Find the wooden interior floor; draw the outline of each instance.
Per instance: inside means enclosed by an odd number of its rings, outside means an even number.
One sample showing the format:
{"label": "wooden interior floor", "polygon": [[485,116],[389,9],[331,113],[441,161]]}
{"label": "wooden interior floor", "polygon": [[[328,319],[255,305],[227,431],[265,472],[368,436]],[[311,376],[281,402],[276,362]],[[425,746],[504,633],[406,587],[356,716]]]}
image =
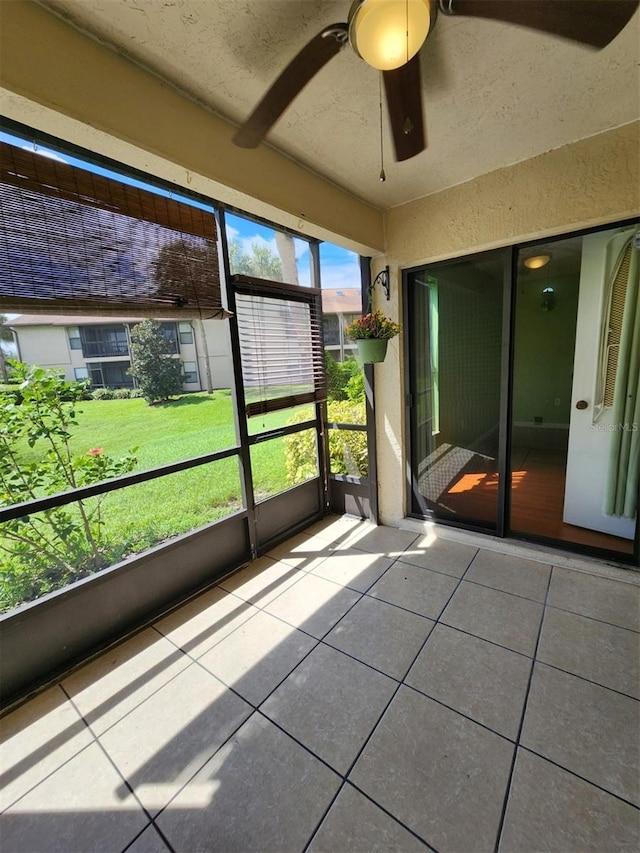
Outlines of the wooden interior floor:
{"label": "wooden interior floor", "polygon": [[[633,554],[633,541],[564,523],[563,512],[565,481],[566,455],[565,451],[518,448],[513,450],[513,465],[511,503],[511,530],[515,533],[537,536],[605,549],[625,554]],[[496,471],[474,471],[471,464],[465,468],[438,501],[440,507],[459,517],[487,522],[495,522],[497,512],[498,476]]]}

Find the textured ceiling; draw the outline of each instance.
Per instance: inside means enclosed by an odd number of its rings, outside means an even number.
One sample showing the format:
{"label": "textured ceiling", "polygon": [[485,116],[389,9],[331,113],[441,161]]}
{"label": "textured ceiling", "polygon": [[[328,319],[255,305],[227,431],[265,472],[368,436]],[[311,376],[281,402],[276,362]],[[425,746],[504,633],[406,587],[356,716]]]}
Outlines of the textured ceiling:
{"label": "textured ceiling", "polygon": [[[623,32],[603,51],[594,51],[557,38],[499,23],[441,16],[421,52],[428,149],[405,163],[395,164],[386,114],[383,118],[386,182],[380,184],[379,76],[347,47],[318,73],[274,127],[267,140],[289,156],[373,204],[385,209],[634,120],[640,116],[640,13],[636,13]],[[71,20],[74,24],[143,65],[236,124],[246,118],[267,87],[302,46],[328,24],[346,20],[351,0],[41,0],[41,4]]]}

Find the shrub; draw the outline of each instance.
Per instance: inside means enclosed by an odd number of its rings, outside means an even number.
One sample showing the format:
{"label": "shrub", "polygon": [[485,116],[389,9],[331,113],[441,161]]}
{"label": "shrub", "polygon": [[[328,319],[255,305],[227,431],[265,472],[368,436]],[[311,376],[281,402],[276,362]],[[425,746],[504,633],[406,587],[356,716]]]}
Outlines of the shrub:
{"label": "shrub", "polygon": [[[367,432],[361,431],[329,430],[329,443],[330,469],[332,473],[366,477],[368,473],[367,444]],[[316,475],[316,464],[315,439],[312,431],[287,436],[284,440],[285,444],[285,462],[288,482],[292,485],[298,484]],[[364,405],[343,401],[333,401],[328,404],[328,422],[352,424],[365,424]],[[308,413],[299,412],[289,420],[290,425],[308,419]]]}
{"label": "shrub", "polygon": [[346,387],[346,394],[349,401],[355,404],[364,404],[365,394],[364,374],[362,371],[350,377]]}
{"label": "shrub", "polygon": [[348,356],[344,362],[337,362],[331,353],[325,350],[325,370],[327,385],[327,391],[328,401],[339,401],[348,399],[347,386],[352,377],[356,376],[362,372],[358,363],[353,356]]}
{"label": "shrub", "polygon": [[118,388],[113,391],[113,399],[130,399],[131,396],[130,389],[126,388]]}
{"label": "shrub", "polygon": [[112,389],[108,388],[95,388],[91,393],[92,399],[97,400],[109,400],[113,399],[114,393]]}
{"label": "shrub", "polygon": [[[0,506],[9,506],[49,495],[53,495],[131,472],[136,464],[135,450],[119,458],[112,458],[99,447],[90,448],[79,455],[73,454],[70,444],[73,428],[77,423],[76,404],[82,399],[85,389],[84,383],[66,382],[61,372],[15,363],[21,378],[22,402],[18,406],[9,394],[0,393]],[[113,544],[105,538],[101,507],[104,494],[6,521],[3,525],[0,543],[0,583],[3,607],[11,607],[85,576],[109,564]],[[20,450],[25,444],[38,450],[38,461],[23,461]]]}
{"label": "shrub", "polygon": [[144,397],[144,393],[141,388],[131,388],[129,391],[129,396],[131,399]]}

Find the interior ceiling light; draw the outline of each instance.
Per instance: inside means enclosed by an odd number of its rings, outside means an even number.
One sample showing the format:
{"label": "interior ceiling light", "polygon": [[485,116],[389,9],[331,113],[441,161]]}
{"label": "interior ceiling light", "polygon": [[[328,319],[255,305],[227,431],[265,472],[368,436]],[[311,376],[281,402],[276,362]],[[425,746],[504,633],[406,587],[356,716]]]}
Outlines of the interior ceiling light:
{"label": "interior ceiling light", "polygon": [[539,255],[535,256],[529,257],[524,260],[524,266],[529,269],[536,270],[541,268],[548,264],[551,258],[550,255]]}
{"label": "interior ceiling light", "polygon": [[428,35],[431,24],[431,13],[429,0],[356,0],[352,6],[349,15],[349,38],[354,49],[362,59],[374,68],[384,71],[396,69],[404,65],[418,52]]}

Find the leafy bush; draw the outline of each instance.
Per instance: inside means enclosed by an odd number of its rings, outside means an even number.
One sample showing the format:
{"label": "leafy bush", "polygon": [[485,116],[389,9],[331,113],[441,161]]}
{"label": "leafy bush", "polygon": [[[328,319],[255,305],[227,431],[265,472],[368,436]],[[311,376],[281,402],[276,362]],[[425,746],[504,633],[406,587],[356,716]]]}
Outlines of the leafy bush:
{"label": "leafy bush", "polygon": [[347,383],[346,388],[346,396],[349,401],[355,404],[364,404],[365,396],[365,392],[364,373],[361,371],[352,376]]}
{"label": "leafy bush", "polygon": [[130,399],[131,396],[130,389],[126,388],[118,388],[113,391],[113,399]]}
{"label": "leafy bush", "polygon": [[335,360],[331,353],[325,350],[325,370],[326,376],[328,401],[339,401],[348,399],[347,386],[352,377],[362,373],[361,367],[353,356],[348,356],[343,363]]}
{"label": "leafy bush", "polygon": [[141,388],[135,388],[131,388],[129,391],[129,397],[132,399],[141,398],[145,395]]}
{"label": "leafy bush", "polygon": [[[365,431],[334,430],[329,430],[330,471],[335,474],[348,474],[354,476],[366,477],[368,473],[367,444],[367,436]],[[285,462],[288,482],[293,485],[303,482],[316,474],[316,455],[314,434],[310,432],[292,434],[285,438]],[[333,401],[328,404],[328,422],[351,424],[364,424],[366,419],[364,405],[343,401]],[[305,412],[299,412],[289,420],[290,425],[306,420],[309,415]]]}
{"label": "leafy bush", "polygon": [[[117,459],[109,457],[102,448],[94,447],[75,457],[70,448],[71,430],[76,423],[76,404],[81,401],[85,391],[84,383],[66,382],[60,372],[14,362],[21,380],[22,403],[17,404],[11,394],[0,392],[0,506],[10,506],[48,495],[56,494],[130,472],[136,464],[135,450]],[[40,596],[108,565],[113,544],[105,540],[101,511],[102,495],[63,506],[12,519],[3,523],[0,544],[0,576],[3,608],[8,608]],[[24,462],[21,458],[21,449],[25,444],[40,451],[37,461]]]}
{"label": "leafy bush", "polygon": [[109,400],[113,399],[114,393],[112,389],[108,388],[95,388],[91,393],[92,399],[99,400]]}

